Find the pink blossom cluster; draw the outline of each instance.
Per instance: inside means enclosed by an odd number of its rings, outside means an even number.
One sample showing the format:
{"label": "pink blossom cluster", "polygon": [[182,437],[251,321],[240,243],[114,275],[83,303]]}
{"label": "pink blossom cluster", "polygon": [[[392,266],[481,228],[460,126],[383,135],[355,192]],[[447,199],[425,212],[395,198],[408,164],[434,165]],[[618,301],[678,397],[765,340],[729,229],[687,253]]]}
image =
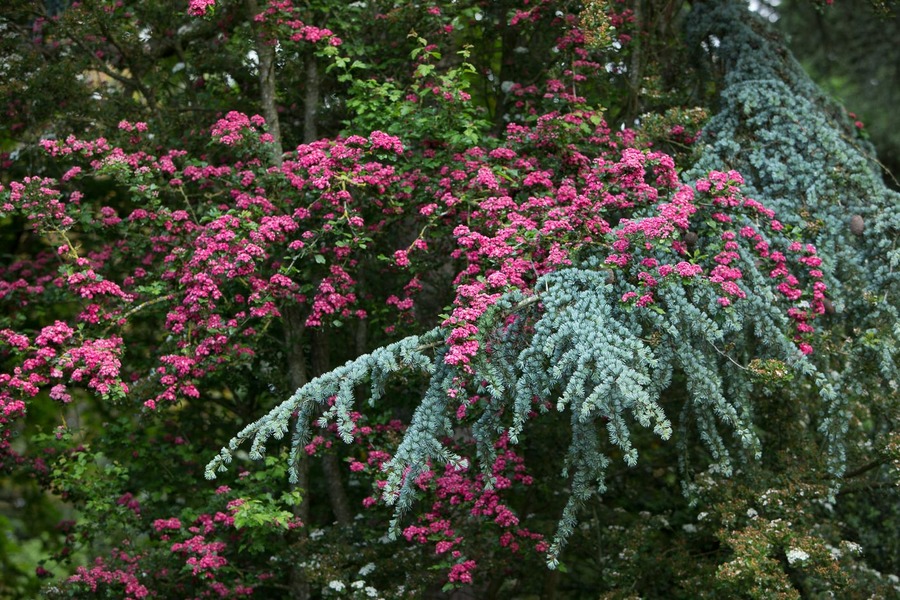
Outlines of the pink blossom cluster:
{"label": "pink blossom cluster", "polygon": [[0,184],[0,193],[6,192],[3,200],[0,204],[0,217],[16,212],[24,216],[31,227],[39,231],[66,231],[76,222],[68,213],[67,204],[78,205],[83,195],[79,192],[73,192],[69,198],[64,198],[62,192],[57,189],[53,180],[48,178],[26,177],[21,182],[17,181],[10,182],[8,192]]}
{"label": "pink blossom cluster", "polygon": [[[189,526],[177,517],[153,519],[154,542],[144,545],[140,553],[114,549],[108,558],[95,558],[93,567],[81,567],[66,582],[77,589],[82,585],[92,593],[127,598],[166,598],[176,594],[180,597],[210,597],[233,598],[253,595],[254,587],[245,583],[243,574],[234,572],[229,556],[233,550],[229,544],[241,538],[242,532],[234,528],[234,515],[244,501],[239,497],[227,502],[226,511],[200,512]],[[137,517],[141,517],[140,508],[132,494],[126,493],[115,502],[132,509]],[[228,486],[220,486],[216,494],[230,496]],[[69,531],[73,522],[60,524],[63,531]]]}
{"label": "pink blossom cluster", "polygon": [[[388,440],[395,439],[406,430],[406,425],[399,420],[393,419],[385,423],[368,424],[366,417],[358,411],[349,411],[349,417],[354,426],[352,433],[354,443],[363,449],[364,461],[357,458],[350,458],[348,462],[350,470],[355,473],[380,473],[383,465],[391,459],[391,455],[383,449],[387,444]],[[333,443],[332,438],[338,435],[338,427],[336,423],[330,423],[326,425],[319,424],[318,427],[323,430],[322,434],[314,436],[304,449],[307,454],[312,456],[332,448]],[[367,506],[373,505],[377,502],[373,496],[364,500],[363,504]],[[328,407],[334,404],[335,398],[331,397],[327,401]]]}
{"label": "pink blossom cluster", "polygon": [[[252,586],[241,583],[230,586],[224,582],[232,575],[223,575],[222,571],[231,564],[226,555],[231,549],[227,542],[214,537],[218,536],[233,541],[240,536],[240,532],[234,528],[234,514],[244,502],[240,497],[227,502],[226,511],[201,512],[188,527],[180,519],[175,517],[154,520],[152,526],[159,536],[160,542],[166,542],[170,558],[187,568],[194,583],[207,588],[218,597],[236,597],[252,595],[254,590]],[[226,486],[221,486],[216,491],[217,495],[229,497],[231,490]]]}
{"label": "pink blossom cluster", "polygon": [[[103,139],[85,142],[74,137],[42,143],[52,157],[87,160],[91,172],[77,166],[69,169],[63,182],[30,177],[0,190],[0,211],[26,215],[40,233],[63,232],[78,221],[103,244],[84,248],[67,242],[28,261],[0,267],[0,297],[22,309],[45,294],[64,294],[78,305],[75,318],[33,331],[3,330],[3,340],[16,356],[9,371],[0,375],[0,453],[8,453],[8,422],[24,417],[28,401],[46,388],[53,400],[70,403],[75,388],[103,396],[123,396],[132,387],[123,380],[139,381],[145,407],[155,410],[162,403],[200,400],[203,379],[223,366],[252,358],[254,341],[266,324],[280,317],[283,304],[301,305],[307,327],[326,326],[334,319],[367,318],[356,291],[359,249],[400,213],[388,193],[401,181],[390,161],[406,152],[397,138],[376,130],[366,137],[358,136],[303,145],[276,170],[254,158],[215,165],[185,161],[185,151],[170,148],[157,157],[144,151],[112,147]],[[152,358],[155,364],[129,366],[127,375],[122,373],[121,354],[127,336],[99,333],[111,330],[128,333],[130,318],[163,315],[160,331],[172,341]],[[146,200],[120,217],[111,206],[83,205],[80,192],[65,190],[93,172],[108,173],[132,186]],[[261,134],[263,118],[230,112],[212,127],[212,137],[228,146]],[[119,128],[128,133],[145,133],[146,124],[122,122]],[[404,293],[410,298],[421,284],[411,280]],[[167,183],[173,191],[149,185],[154,177]],[[411,299],[398,305],[411,316]],[[58,271],[59,260],[66,263],[63,276]],[[412,250],[425,251],[422,240]],[[312,281],[311,292],[299,290]],[[85,333],[74,335],[76,323]]]}
{"label": "pink blossom cluster", "polygon": [[148,597],[150,593],[145,585],[140,582],[137,575],[139,569],[138,562],[141,556],[130,556],[123,552],[114,551],[118,558],[126,564],[125,569],[109,569],[102,558],[96,558],[92,567],[78,567],[75,574],[67,580],[72,583],[84,583],[92,593],[101,593],[105,589],[114,591],[107,586],[114,586],[118,588],[124,600],[135,600]]}
{"label": "pink blossom cluster", "polygon": [[677,143],[688,146],[693,144],[700,138],[700,131],[698,130],[691,132],[683,125],[678,124],[672,126],[668,131],[668,136]]}
{"label": "pink blossom cluster", "polygon": [[117,505],[125,507],[139,517],[141,514],[141,505],[139,500],[130,492],[126,492],[119,497],[116,501]]}
{"label": "pink blossom cluster", "polygon": [[294,42],[302,42],[317,43],[324,40],[331,46],[340,46],[343,41],[328,29],[307,25],[298,17],[305,12],[304,7],[295,5],[291,0],[269,0],[265,9],[254,17],[255,22],[268,24],[275,29],[275,37],[280,41],[290,40]]}
{"label": "pink blossom cluster", "polygon": [[101,137],[94,140],[82,140],[73,135],[69,135],[63,140],[42,139],[40,143],[41,147],[52,157],[59,157],[77,154],[88,157],[98,154],[103,154],[112,150],[112,148],[107,140]]}
{"label": "pink blossom cluster", "polygon": [[248,116],[236,111],[231,111],[213,125],[211,132],[213,139],[228,146],[233,146],[241,143],[246,135],[254,137],[264,143],[273,141],[271,135],[259,132],[265,125],[265,120],[259,115]]}
{"label": "pink blossom cluster", "polygon": [[229,563],[220,553],[226,548],[226,544],[220,541],[208,542],[203,535],[197,535],[183,542],[179,542],[172,545],[172,552],[178,552],[190,555],[186,560],[186,564],[191,567],[193,575],[204,574],[204,576],[211,576],[211,572],[219,569]]}
{"label": "pink blossom cluster", "polygon": [[32,340],[26,335],[7,329],[0,331],[0,338],[21,357],[20,364],[12,368],[11,372],[0,373],[0,454],[0,458],[9,451],[7,424],[25,415],[26,401],[34,398],[43,390],[48,390],[50,398],[63,404],[71,402],[71,388],[76,386],[91,390],[104,397],[120,397],[128,392],[128,385],[121,380],[122,339],[116,336],[97,339],[84,339],[68,324],[57,320],[54,324],[43,327]]}
{"label": "pink blossom cluster", "polygon": [[205,16],[209,9],[215,6],[217,0],[190,0],[188,10],[188,14],[192,16],[199,17]]}
{"label": "pink blossom cluster", "polygon": [[[671,200],[656,207],[660,215],[633,221],[623,220],[608,261],[622,268],[629,260],[630,237],[664,239],[672,236],[676,228],[685,226],[694,209],[690,188],[678,184],[672,159],[661,153],[626,148],[615,161],[611,159],[619,144],[602,123],[596,127],[596,139],[606,139],[608,155],[592,160],[575,148],[567,148],[559,170],[574,175],[561,177],[554,170],[544,168],[522,151],[535,146],[544,148],[548,135],[552,140],[569,128],[591,122],[591,113],[552,115],[539,119],[533,132],[520,126],[511,126],[513,146],[485,152],[476,147],[457,157],[458,168],[444,167],[436,194],[446,203],[448,198],[471,198],[466,225],[458,225],[453,231],[458,247],[451,255],[466,262],[456,277],[456,297],[451,315],[442,324],[450,330],[447,340],[451,347],[445,360],[470,370],[469,362],[481,351],[479,320],[504,293],[516,289],[530,294],[537,277],[571,264],[571,254],[603,241],[613,231],[603,215],[640,205],[652,205],[660,198],[660,189],[672,194]],[[524,192],[514,199],[510,189],[499,185],[499,180],[514,181],[507,173],[511,169],[518,171]],[[646,294],[638,300],[642,305],[653,300]],[[456,210],[454,202],[447,207]]]}
{"label": "pink blossom cluster", "polygon": [[525,541],[537,553],[544,553],[548,547],[542,535],[519,526],[519,519],[502,500],[501,493],[515,484],[529,486],[534,480],[527,474],[522,457],[509,448],[508,438],[504,435],[494,444],[498,452],[492,468],[492,487],[485,486],[485,476],[480,473],[473,476],[467,469],[446,465],[440,477],[430,470],[417,478],[416,485],[423,490],[433,490],[435,498],[430,510],[420,516],[417,523],[406,527],[402,533],[407,541],[425,545],[433,544],[436,555],[446,555],[454,562],[448,574],[448,581],[452,583],[467,583],[472,581],[472,573],[477,565],[476,561],[466,557],[466,538],[452,524],[461,522],[458,513],[474,517],[481,523],[494,523],[487,529],[482,525],[479,529],[479,535],[484,536],[489,531],[496,533],[499,546],[517,554]]}
{"label": "pink blossom cluster", "polygon": [[[421,514],[415,523],[404,528],[403,535],[408,542],[433,548],[434,555],[453,561],[447,576],[449,581],[459,583],[469,581],[477,561],[470,558],[470,546],[484,542],[485,534],[496,535],[496,544],[514,554],[530,549],[539,554],[546,552],[548,546],[542,535],[520,525],[518,517],[503,500],[503,495],[509,491],[532,485],[534,480],[527,471],[523,458],[510,447],[508,438],[505,434],[495,443],[496,455],[491,468],[491,486],[486,485],[487,479],[483,473],[448,465],[441,470],[427,469],[414,481],[416,487],[431,498],[430,509]],[[370,424],[367,416],[357,411],[350,411],[349,416],[353,424],[354,449],[346,462],[352,477],[375,475],[372,494],[361,502],[366,509],[377,505],[386,481],[382,479],[384,467],[392,458],[389,448],[394,447],[408,427],[398,420]],[[338,433],[336,423],[317,426],[323,431],[314,437],[304,450],[311,455],[327,450]],[[477,535],[473,536],[454,524],[464,523],[475,519]],[[480,399],[477,395],[469,399],[473,404]],[[333,405],[333,397],[327,403]]]}
{"label": "pink blossom cluster", "polygon": [[[717,264],[710,273],[709,280],[720,285],[723,293],[720,303],[727,307],[734,299],[744,297],[744,292],[735,284],[742,276],[739,266],[738,241],[743,240],[762,264],[768,265],[768,276],[777,283],[776,289],[790,303],[786,313],[794,320],[796,331],[794,339],[803,354],[812,354],[813,348],[808,340],[814,330],[809,322],[825,312],[826,285],[822,280],[823,274],[819,267],[822,261],[813,245],[793,241],[786,245],[785,252],[774,250],[758,228],[751,225],[745,225],[739,228],[727,229],[720,234],[720,251],[712,258]],[[763,230],[775,237],[784,227],[775,217],[774,212],[755,200],[742,195],[739,187],[744,181],[738,172],[729,172],[711,172],[708,179],[697,181],[697,189],[711,196],[713,206],[719,209],[729,209],[746,215],[751,221],[764,223]],[[805,290],[800,278],[804,278],[811,290]],[[733,220],[729,217],[720,221],[730,224]]]}

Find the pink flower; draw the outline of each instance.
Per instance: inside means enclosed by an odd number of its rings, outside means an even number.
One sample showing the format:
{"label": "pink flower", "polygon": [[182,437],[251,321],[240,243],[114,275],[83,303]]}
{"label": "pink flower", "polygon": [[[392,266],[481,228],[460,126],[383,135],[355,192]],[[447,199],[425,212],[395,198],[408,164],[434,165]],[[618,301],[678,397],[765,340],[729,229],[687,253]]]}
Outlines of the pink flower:
{"label": "pink flower", "polygon": [[499,189],[499,185],[492,171],[486,167],[480,167],[474,181],[490,190],[495,190]]}
{"label": "pink flower", "polygon": [[173,517],[168,519],[158,519],[153,522],[153,526],[156,531],[161,532],[167,530],[177,530],[181,529],[182,525],[178,518]]}
{"label": "pink flower", "polygon": [[80,174],[82,171],[82,167],[76,166],[68,170],[62,177],[62,181],[68,181]]}
{"label": "pink flower", "polygon": [[216,0],[190,0],[188,12],[192,16],[204,16],[209,8],[215,6]]}
{"label": "pink flower", "polygon": [[372,148],[376,148],[390,150],[398,154],[402,154],[404,150],[402,143],[397,137],[389,135],[380,131],[374,131],[370,134],[369,138]]}
{"label": "pink flower", "polygon": [[461,563],[457,564],[452,567],[447,579],[451,582],[470,583],[472,582],[472,576],[471,572],[476,566],[475,560],[468,560]]}
{"label": "pink flower", "polygon": [[53,399],[61,402],[66,404],[72,401],[71,395],[67,393],[67,389],[65,385],[61,384],[56,384],[51,390],[49,395]]}
{"label": "pink flower", "polygon": [[683,261],[682,261],[675,265],[675,269],[681,277],[692,277],[698,275],[702,272],[702,267],[699,265],[693,264]]}
{"label": "pink flower", "polygon": [[401,267],[405,267],[411,265],[406,251],[404,250],[398,250],[394,252],[393,256],[396,264]]}
{"label": "pink flower", "polygon": [[655,298],[650,294],[643,294],[636,302],[636,306],[643,307],[653,303]]}

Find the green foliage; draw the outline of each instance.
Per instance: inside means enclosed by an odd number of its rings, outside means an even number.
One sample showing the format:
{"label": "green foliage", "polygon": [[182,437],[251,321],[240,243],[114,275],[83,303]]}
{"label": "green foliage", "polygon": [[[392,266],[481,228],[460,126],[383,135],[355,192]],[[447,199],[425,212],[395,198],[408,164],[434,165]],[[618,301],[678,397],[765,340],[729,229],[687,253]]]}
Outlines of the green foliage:
{"label": "green foliage", "polygon": [[[108,160],[57,187],[85,192],[71,225],[0,209],[0,250],[3,254],[0,330],[37,332],[50,322],[73,322],[92,300],[74,296],[65,281],[81,257],[116,282],[157,247],[174,246],[168,266],[126,288],[140,300],[110,304],[118,318],[74,333],[122,331],[128,386],[95,393],[81,385],[63,405],[43,390],[28,401],[26,422],[12,425],[12,450],[22,463],[4,463],[0,499],[0,597],[88,598],[138,596],[142,585],[161,598],[221,596],[394,598],[449,597],[453,591],[494,598],[718,598],[895,597],[900,563],[900,456],[898,380],[900,265],[898,195],[883,183],[872,145],[891,149],[890,86],[857,82],[848,71],[884,79],[891,62],[890,29],[855,22],[859,8],[846,2],[820,18],[866,34],[814,46],[848,60],[834,71],[824,54],[804,60],[842,100],[859,98],[865,128],[811,82],[768,25],[734,2],[468,1],[435,4],[319,0],[276,10],[279,18],[252,20],[252,2],[222,0],[202,20],[185,15],[186,3],[91,0],[41,15],[60,3],[10,0],[0,16],[0,150],[0,185],[33,173],[59,179],[68,166],[37,151],[40,138],[96,137],[155,156],[177,146],[176,167],[221,168],[250,174],[242,187],[223,178],[169,183],[169,171]],[[297,246],[279,248],[265,265],[297,285],[253,331],[227,324],[220,333],[249,351],[216,355],[217,368],[184,375],[199,395],[181,394],[153,411],[142,407],[160,387],[159,354],[191,357],[194,347],[167,328],[168,309],[180,303],[167,278],[196,252],[177,237],[233,217],[235,240],[258,236],[265,210],[237,207],[238,188],[281,209],[333,212],[315,223],[298,216]],[[712,215],[724,197],[755,199],[776,211],[784,229],[746,208],[727,211],[735,226],[761,230],[759,241],[783,253],[792,242],[812,243],[827,289],[815,333],[795,333],[768,265],[747,239],[736,240],[744,298],[731,304],[709,280],[669,275],[651,287],[638,278],[640,262],[713,268],[729,228]],[[632,223],[654,218],[680,187],[660,185],[651,160],[637,185],[609,175],[626,148],[645,159],[650,153],[634,147],[669,153],[683,182],[693,186],[712,172],[740,171],[746,182],[725,195],[695,193],[698,215],[660,238],[629,233],[633,262],[625,267],[606,261],[616,237]],[[306,325],[304,307],[336,264],[352,274],[365,319],[335,311],[320,325]],[[285,156],[273,156],[262,127],[244,130],[241,145],[209,144],[208,130],[226,111],[265,112],[279,114]],[[376,129],[402,138],[404,151],[376,157],[389,175],[378,181],[337,155]],[[480,349],[460,362],[453,336],[468,296],[453,293],[480,285],[492,299],[463,341]],[[563,202],[570,186],[577,202],[617,198],[589,214],[610,226],[584,235],[577,217],[541,211],[542,203]],[[491,287],[492,277],[513,263],[474,257],[475,241],[519,260],[521,286]],[[295,21],[333,30],[341,44],[292,40]],[[228,276],[222,283],[223,304],[258,289],[261,279]],[[271,101],[264,98],[259,49],[276,38]],[[340,165],[327,183],[298,163],[317,152]],[[13,373],[32,352],[0,341],[1,374]],[[814,276],[800,272],[798,311],[815,313]],[[126,215],[139,207],[155,216],[106,226],[104,214]],[[529,468],[514,479],[505,446],[511,443]],[[341,134],[343,141],[292,150],[302,141]],[[118,127],[121,120],[148,122],[149,136]],[[402,290],[414,307],[403,311],[386,299]],[[40,295],[19,285],[38,273],[45,288]],[[640,305],[630,295],[652,289],[654,302]],[[502,502],[506,525],[483,505]],[[549,266],[550,251],[562,251],[566,260]]]}
{"label": "green foliage", "polygon": [[348,65],[349,59],[337,59],[333,65],[345,71],[337,79],[350,82],[346,104],[354,118],[344,124],[348,131],[362,131],[381,130],[408,140],[448,146],[452,148],[463,148],[479,144],[490,126],[482,109],[470,101],[470,76],[477,72],[469,61],[471,49],[468,45],[457,51],[459,62],[449,69],[438,71],[438,64],[443,58],[440,52],[413,31],[407,36],[416,44],[409,56],[415,65],[411,84],[375,80],[366,76],[365,65],[358,60]]}

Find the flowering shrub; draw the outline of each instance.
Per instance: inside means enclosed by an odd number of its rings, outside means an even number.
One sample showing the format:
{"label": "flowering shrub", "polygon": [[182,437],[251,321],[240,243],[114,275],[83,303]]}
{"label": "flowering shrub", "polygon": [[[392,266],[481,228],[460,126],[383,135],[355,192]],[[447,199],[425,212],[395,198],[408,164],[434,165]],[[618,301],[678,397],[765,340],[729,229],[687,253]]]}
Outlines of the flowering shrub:
{"label": "flowering shrub", "polygon": [[[45,146],[54,156],[82,155],[96,172],[113,176],[145,199],[142,206],[119,218],[113,208],[101,206],[87,230],[113,242],[85,255],[67,236],[76,220],[66,215],[84,211],[80,194],[55,191],[50,180],[33,187],[10,185],[10,209],[28,210],[45,197],[59,216],[38,226],[48,235],[61,236],[67,288],[90,303],[78,315],[80,334],[61,322],[40,332],[32,346],[27,335],[7,330],[5,336],[16,343],[23,367],[4,383],[4,406],[9,419],[23,416],[25,400],[52,386],[51,397],[65,403],[79,384],[113,400],[130,392],[116,352],[121,352],[122,337],[89,338],[91,328],[123,327],[149,304],[159,305],[170,350],[159,353],[153,379],[142,383],[147,409],[199,397],[200,381],[225,366],[251,360],[256,352],[251,341],[282,313],[284,301],[305,307],[304,326],[320,327],[326,319],[366,318],[358,303],[355,276],[364,252],[391,218],[414,216],[424,221],[420,234],[408,248],[392,251],[394,268],[407,277],[407,290],[416,278],[413,262],[427,256],[453,222],[464,215],[468,224],[452,227],[457,247],[450,255],[460,261],[451,313],[442,322],[447,348],[441,359],[453,371],[446,398],[468,398],[484,377],[494,402],[505,395],[492,365],[496,318],[517,330],[535,326],[542,310],[552,315],[552,296],[541,296],[541,283],[589,264],[613,278],[609,294],[625,311],[676,319],[686,297],[671,293],[695,281],[692,304],[708,314],[715,332],[732,326],[736,315],[722,312],[760,284],[760,267],[785,299],[785,311],[796,323],[799,350],[809,354],[810,321],[823,311],[824,292],[814,247],[777,240],[782,227],[768,208],[740,194],[740,174],[714,172],[691,188],[679,183],[669,156],[628,147],[633,135],[611,136],[604,122],[591,112],[541,116],[532,127],[511,126],[508,145],[489,150],[470,148],[429,177],[423,170],[401,173],[390,162],[406,152],[398,139],[380,132],[302,146],[279,167],[267,167],[258,158],[219,167],[192,161],[176,150],[159,157],[72,138]],[[241,154],[270,141],[260,118],[231,113],[212,127],[212,140]],[[163,224],[165,233],[144,246],[127,246],[135,266],[123,270],[125,256],[109,261],[125,248],[114,237],[151,223]],[[498,302],[515,297],[544,304],[535,315],[508,313]],[[607,150],[598,156],[584,155],[585,146],[561,142],[586,125],[592,130],[585,143]],[[412,176],[423,191],[412,196],[411,211],[393,199]],[[491,412],[466,401],[453,410],[460,421]],[[661,412],[653,408],[659,434],[669,437],[670,427]],[[404,302],[388,298],[388,303],[409,312],[415,302],[407,291]],[[517,438],[527,414],[517,414],[509,434]],[[389,502],[400,480],[387,479],[384,493]],[[344,438],[340,401],[328,411],[336,416]],[[557,150],[542,163],[532,149]],[[633,451],[621,432],[616,434],[630,461]],[[233,199],[229,205],[214,201],[224,191]],[[453,581],[465,581],[469,574],[451,570]],[[749,267],[757,278],[741,286]],[[68,178],[68,186],[85,176],[77,172]],[[119,282],[103,269],[114,265]],[[124,122],[121,127],[139,132],[142,128]],[[813,287],[804,293],[799,275]],[[794,276],[795,264],[809,269]],[[389,471],[406,460],[388,462]]]}

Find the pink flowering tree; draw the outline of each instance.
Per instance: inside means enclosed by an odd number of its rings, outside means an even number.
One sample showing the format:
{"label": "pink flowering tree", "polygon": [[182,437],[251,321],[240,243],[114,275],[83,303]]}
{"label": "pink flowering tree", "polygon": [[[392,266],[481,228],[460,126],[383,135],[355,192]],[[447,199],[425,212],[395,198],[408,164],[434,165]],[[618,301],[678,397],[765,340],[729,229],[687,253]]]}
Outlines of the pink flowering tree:
{"label": "pink flowering tree", "polygon": [[[0,224],[8,259],[0,271],[0,471],[41,518],[14,527],[41,536],[27,571],[0,548],[14,591],[60,597],[446,597],[457,591],[487,598],[626,593],[685,596],[887,592],[891,581],[871,575],[852,536],[832,517],[841,475],[886,478],[897,436],[872,422],[890,414],[890,400],[847,377],[855,370],[874,388],[890,374],[894,223],[878,215],[891,198],[861,157],[819,171],[852,173],[839,186],[785,176],[783,164],[757,153],[786,118],[766,118],[779,104],[763,93],[740,103],[746,57],[774,42],[753,38],[746,13],[695,14],[695,41],[682,42],[672,6],[654,2],[457,2],[420,6],[386,3],[190,0],[173,9],[161,3],[97,0],[35,15],[18,1],[3,22],[17,35],[2,42],[9,69],[29,70],[17,55],[47,62],[32,75],[59,94],[57,106],[23,88],[10,95],[5,136],[19,144],[0,182]],[[805,112],[829,155],[861,156],[830,109],[797,75],[796,96],[815,98]],[[840,191],[876,198],[843,231],[828,219],[813,223],[812,202],[826,215]],[[692,73],[671,76],[686,60],[732,70],[707,86],[724,100],[698,99]],[[838,315],[858,314],[868,333],[859,343]],[[71,87],[53,86],[60,65],[80,76]],[[894,543],[866,529],[876,549]],[[841,518],[861,524],[864,514],[850,509]],[[846,293],[854,285],[867,291],[858,303]]]}

